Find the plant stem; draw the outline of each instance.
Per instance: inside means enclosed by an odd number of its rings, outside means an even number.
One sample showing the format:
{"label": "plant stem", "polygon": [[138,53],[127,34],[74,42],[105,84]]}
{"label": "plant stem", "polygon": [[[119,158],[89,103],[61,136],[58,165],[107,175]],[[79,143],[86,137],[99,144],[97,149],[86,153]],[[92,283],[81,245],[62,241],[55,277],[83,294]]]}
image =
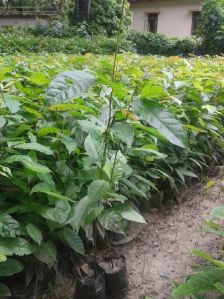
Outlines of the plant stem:
{"label": "plant stem", "polygon": [[[120,45],[121,40],[122,28],[124,17],[125,5],[127,0],[122,0],[122,6],[121,17],[119,22],[119,26],[116,43],[116,47],[115,49],[113,66],[111,80],[114,81],[116,77],[117,63],[118,53]],[[104,148],[102,160],[101,165],[101,177],[102,179],[103,172],[103,168],[105,164],[106,160],[106,155],[108,146],[109,136],[109,131],[111,123],[112,117],[112,109],[113,95],[113,91],[112,91],[109,98],[109,109],[107,125],[105,132],[104,144]]]}

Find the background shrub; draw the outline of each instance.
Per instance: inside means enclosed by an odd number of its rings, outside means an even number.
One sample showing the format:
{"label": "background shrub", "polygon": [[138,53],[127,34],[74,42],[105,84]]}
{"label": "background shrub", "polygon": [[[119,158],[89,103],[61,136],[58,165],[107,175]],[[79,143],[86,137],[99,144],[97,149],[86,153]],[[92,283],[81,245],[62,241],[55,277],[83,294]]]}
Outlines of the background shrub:
{"label": "background shrub", "polygon": [[200,50],[202,54],[219,54],[224,53],[224,0],[206,0],[203,5],[201,17],[201,22],[200,27],[198,33],[202,40]]}

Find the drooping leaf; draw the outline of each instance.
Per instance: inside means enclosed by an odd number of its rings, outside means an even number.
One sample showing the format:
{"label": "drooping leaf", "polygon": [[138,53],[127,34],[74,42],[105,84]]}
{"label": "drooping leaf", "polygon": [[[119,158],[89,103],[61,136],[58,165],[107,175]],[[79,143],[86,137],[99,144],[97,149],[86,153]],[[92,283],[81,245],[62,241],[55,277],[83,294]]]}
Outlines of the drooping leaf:
{"label": "drooping leaf", "polygon": [[206,292],[214,290],[214,284],[224,278],[224,270],[213,267],[208,267],[206,268],[208,269],[199,271],[195,274],[190,277],[185,283],[179,285],[172,293],[172,298],[181,298],[194,294],[196,295],[202,293],[202,292]]}
{"label": "drooping leaf", "polygon": [[48,104],[51,105],[63,103],[72,99],[73,99],[77,98],[81,96],[83,92],[86,92],[93,84],[95,80],[95,78],[87,72],[85,71],[74,70],[70,71],[66,71],[56,76],[56,77],[50,84],[47,90],[46,95],[46,99]]}
{"label": "drooping leaf", "polygon": [[34,256],[39,260],[44,263],[48,265],[49,268],[53,266],[56,263],[57,259],[57,253],[56,248],[53,242],[48,240],[47,242],[42,243],[38,250],[39,251],[35,251]]}
{"label": "drooping leaf", "polygon": [[11,295],[9,288],[4,284],[1,283],[0,286],[0,297],[10,297]]}
{"label": "drooping leaf", "polygon": [[110,185],[107,181],[103,180],[96,180],[92,182],[88,188],[88,197],[91,204],[96,204],[96,203],[101,201],[101,200],[105,199],[105,197],[110,190]]}
{"label": "drooping leaf", "polygon": [[40,183],[36,185],[32,188],[31,193],[31,194],[34,193],[44,193],[50,196],[60,200],[69,201],[73,201],[70,198],[59,193],[55,190],[54,191],[50,191],[52,190],[51,186],[50,186],[47,184],[44,183]]}
{"label": "drooping leaf", "polygon": [[87,213],[89,202],[89,200],[87,196],[83,198],[80,201],[74,205],[72,209],[72,213],[71,217],[68,222],[72,227],[75,231],[77,234],[79,230],[79,229],[83,222],[85,217],[84,217]]}
{"label": "drooping leaf", "polygon": [[112,128],[113,130],[113,134],[123,142],[124,142],[129,146],[131,146],[134,140],[134,130],[132,126],[128,124],[119,123],[115,123]]}
{"label": "drooping leaf", "polygon": [[74,230],[68,227],[64,227],[59,233],[60,238],[64,241],[76,252],[82,255],[86,254],[85,253],[84,246],[82,241],[80,237],[76,234]]}
{"label": "drooping leaf", "polygon": [[53,151],[48,147],[44,145],[37,143],[33,142],[31,143],[21,143],[19,144],[14,146],[14,148],[28,150],[32,150],[37,151],[43,153],[47,155],[54,155]]}
{"label": "drooping leaf", "polygon": [[11,156],[5,160],[5,162],[11,164],[9,163],[19,162],[23,164],[25,168],[26,168],[34,172],[38,173],[47,174],[45,173],[50,173],[51,171],[49,168],[38,163],[31,159],[29,156],[25,155],[13,155]]}
{"label": "drooping leaf", "polygon": [[151,101],[147,100],[137,100],[134,105],[136,110],[147,123],[154,127],[165,137],[172,143],[179,146],[183,148],[187,148],[187,141],[186,134],[180,122],[175,115],[162,105],[156,102]]}
{"label": "drooping leaf", "polygon": [[0,276],[10,276],[16,273],[18,273],[22,271],[24,267],[23,267],[22,263],[16,260],[9,258],[4,262],[0,263]]}
{"label": "drooping leaf", "polygon": [[41,245],[41,244],[43,240],[43,235],[40,229],[35,225],[31,223],[28,223],[26,226],[26,230],[30,237],[39,245]]}

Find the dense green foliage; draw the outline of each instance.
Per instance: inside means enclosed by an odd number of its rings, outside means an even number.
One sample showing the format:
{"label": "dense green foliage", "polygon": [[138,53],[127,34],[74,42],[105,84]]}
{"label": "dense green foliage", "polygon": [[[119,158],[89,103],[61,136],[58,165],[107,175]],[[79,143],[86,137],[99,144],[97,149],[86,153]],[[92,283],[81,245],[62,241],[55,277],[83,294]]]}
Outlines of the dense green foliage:
{"label": "dense green foliage", "polygon": [[[223,259],[217,259],[206,253],[198,250],[194,250],[193,253],[195,256],[199,257],[208,264],[205,266],[200,266],[187,278],[185,282],[179,285],[172,293],[172,298],[184,298],[187,296],[192,295],[196,298],[211,298],[210,296],[213,295],[212,298],[222,299],[224,295],[224,264]],[[224,206],[222,206],[214,209],[210,214],[209,220],[204,223],[203,232],[216,235],[220,237],[224,237],[224,233],[220,220],[224,221]]]}
{"label": "dense green foliage", "polygon": [[[0,193],[0,276],[4,277],[22,271],[25,264],[26,273],[34,263],[39,263],[38,271],[47,271],[43,264],[55,269],[62,244],[80,255],[88,254],[88,247],[83,246],[86,240],[92,242],[94,238],[92,225],[103,238],[107,230],[123,233],[124,220],[145,222],[137,209],[141,201],[149,201],[154,194],[161,199],[160,189],[177,195],[179,185],[186,185],[188,178],[198,178],[202,169],[210,163],[218,163],[222,158],[224,139],[223,123],[224,119],[223,68],[223,58],[186,60],[175,57],[168,58],[140,57],[131,55],[119,56],[117,70],[113,77],[113,60],[108,57],[95,57],[90,54],[81,57],[61,55],[7,56],[1,58],[0,140]],[[9,293],[8,286],[1,284],[2,293]],[[33,272],[27,274],[29,283],[37,273]]]}
{"label": "dense green foliage", "polygon": [[197,43],[195,39],[191,38],[180,39],[174,38],[170,38],[163,34],[154,34],[149,32],[143,33],[134,31],[130,31],[127,35],[127,39],[131,44],[137,53],[145,55],[151,54],[158,55],[172,56],[177,55],[187,55],[192,54],[197,52]]}
{"label": "dense green foliage", "polygon": [[[0,53],[9,53],[13,54],[15,51],[23,53],[28,51],[37,53],[46,52],[60,52],[74,54],[83,54],[87,53],[104,54],[113,54],[116,47],[116,38],[109,38],[104,35],[90,36],[87,31],[85,26],[71,27],[64,22],[55,21],[48,26],[44,26],[40,24],[30,28],[25,26],[15,28],[11,27],[6,27],[1,29],[0,44]],[[186,56],[190,54],[196,54],[198,46],[196,40],[190,38],[182,39],[169,38],[161,34],[142,33],[131,31],[123,38],[120,50],[122,51],[135,52],[141,54],[150,54],[170,56],[181,55]]]}
{"label": "dense green foliage", "polygon": [[[105,34],[109,36],[113,36],[118,30],[121,17],[122,7],[122,1],[112,0],[83,0],[70,0],[70,6],[68,12],[68,16],[71,24],[75,25],[79,24],[84,23],[87,31],[91,34]],[[129,8],[129,3],[130,2],[126,1],[124,12],[123,14],[124,18],[123,26],[123,31],[127,31],[128,27],[130,24],[131,18]]]}
{"label": "dense green foliage", "polygon": [[208,0],[204,2],[201,17],[201,23],[198,34],[202,40],[201,48],[202,46],[202,52],[206,54],[215,54],[224,53],[224,0]]}

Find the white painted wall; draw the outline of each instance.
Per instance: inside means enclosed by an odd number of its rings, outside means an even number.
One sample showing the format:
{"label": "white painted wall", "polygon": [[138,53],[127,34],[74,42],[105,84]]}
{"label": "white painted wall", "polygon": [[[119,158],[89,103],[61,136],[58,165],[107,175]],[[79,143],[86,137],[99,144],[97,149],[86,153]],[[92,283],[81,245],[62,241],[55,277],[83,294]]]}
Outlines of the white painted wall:
{"label": "white painted wall", "polygon": [[169,36],[174,37],[181,37],[179,38],[187,37],[191,35],[192,23],[192,11],[197,11],[201,10],[201,0],[141,0],[136,3],[132,3],[130,8],[133,14],[133,19],[132,28],[138,31],[144,32],[147,31],[147,13],[159,13],[158,26],[158,33],[163,33]]}

